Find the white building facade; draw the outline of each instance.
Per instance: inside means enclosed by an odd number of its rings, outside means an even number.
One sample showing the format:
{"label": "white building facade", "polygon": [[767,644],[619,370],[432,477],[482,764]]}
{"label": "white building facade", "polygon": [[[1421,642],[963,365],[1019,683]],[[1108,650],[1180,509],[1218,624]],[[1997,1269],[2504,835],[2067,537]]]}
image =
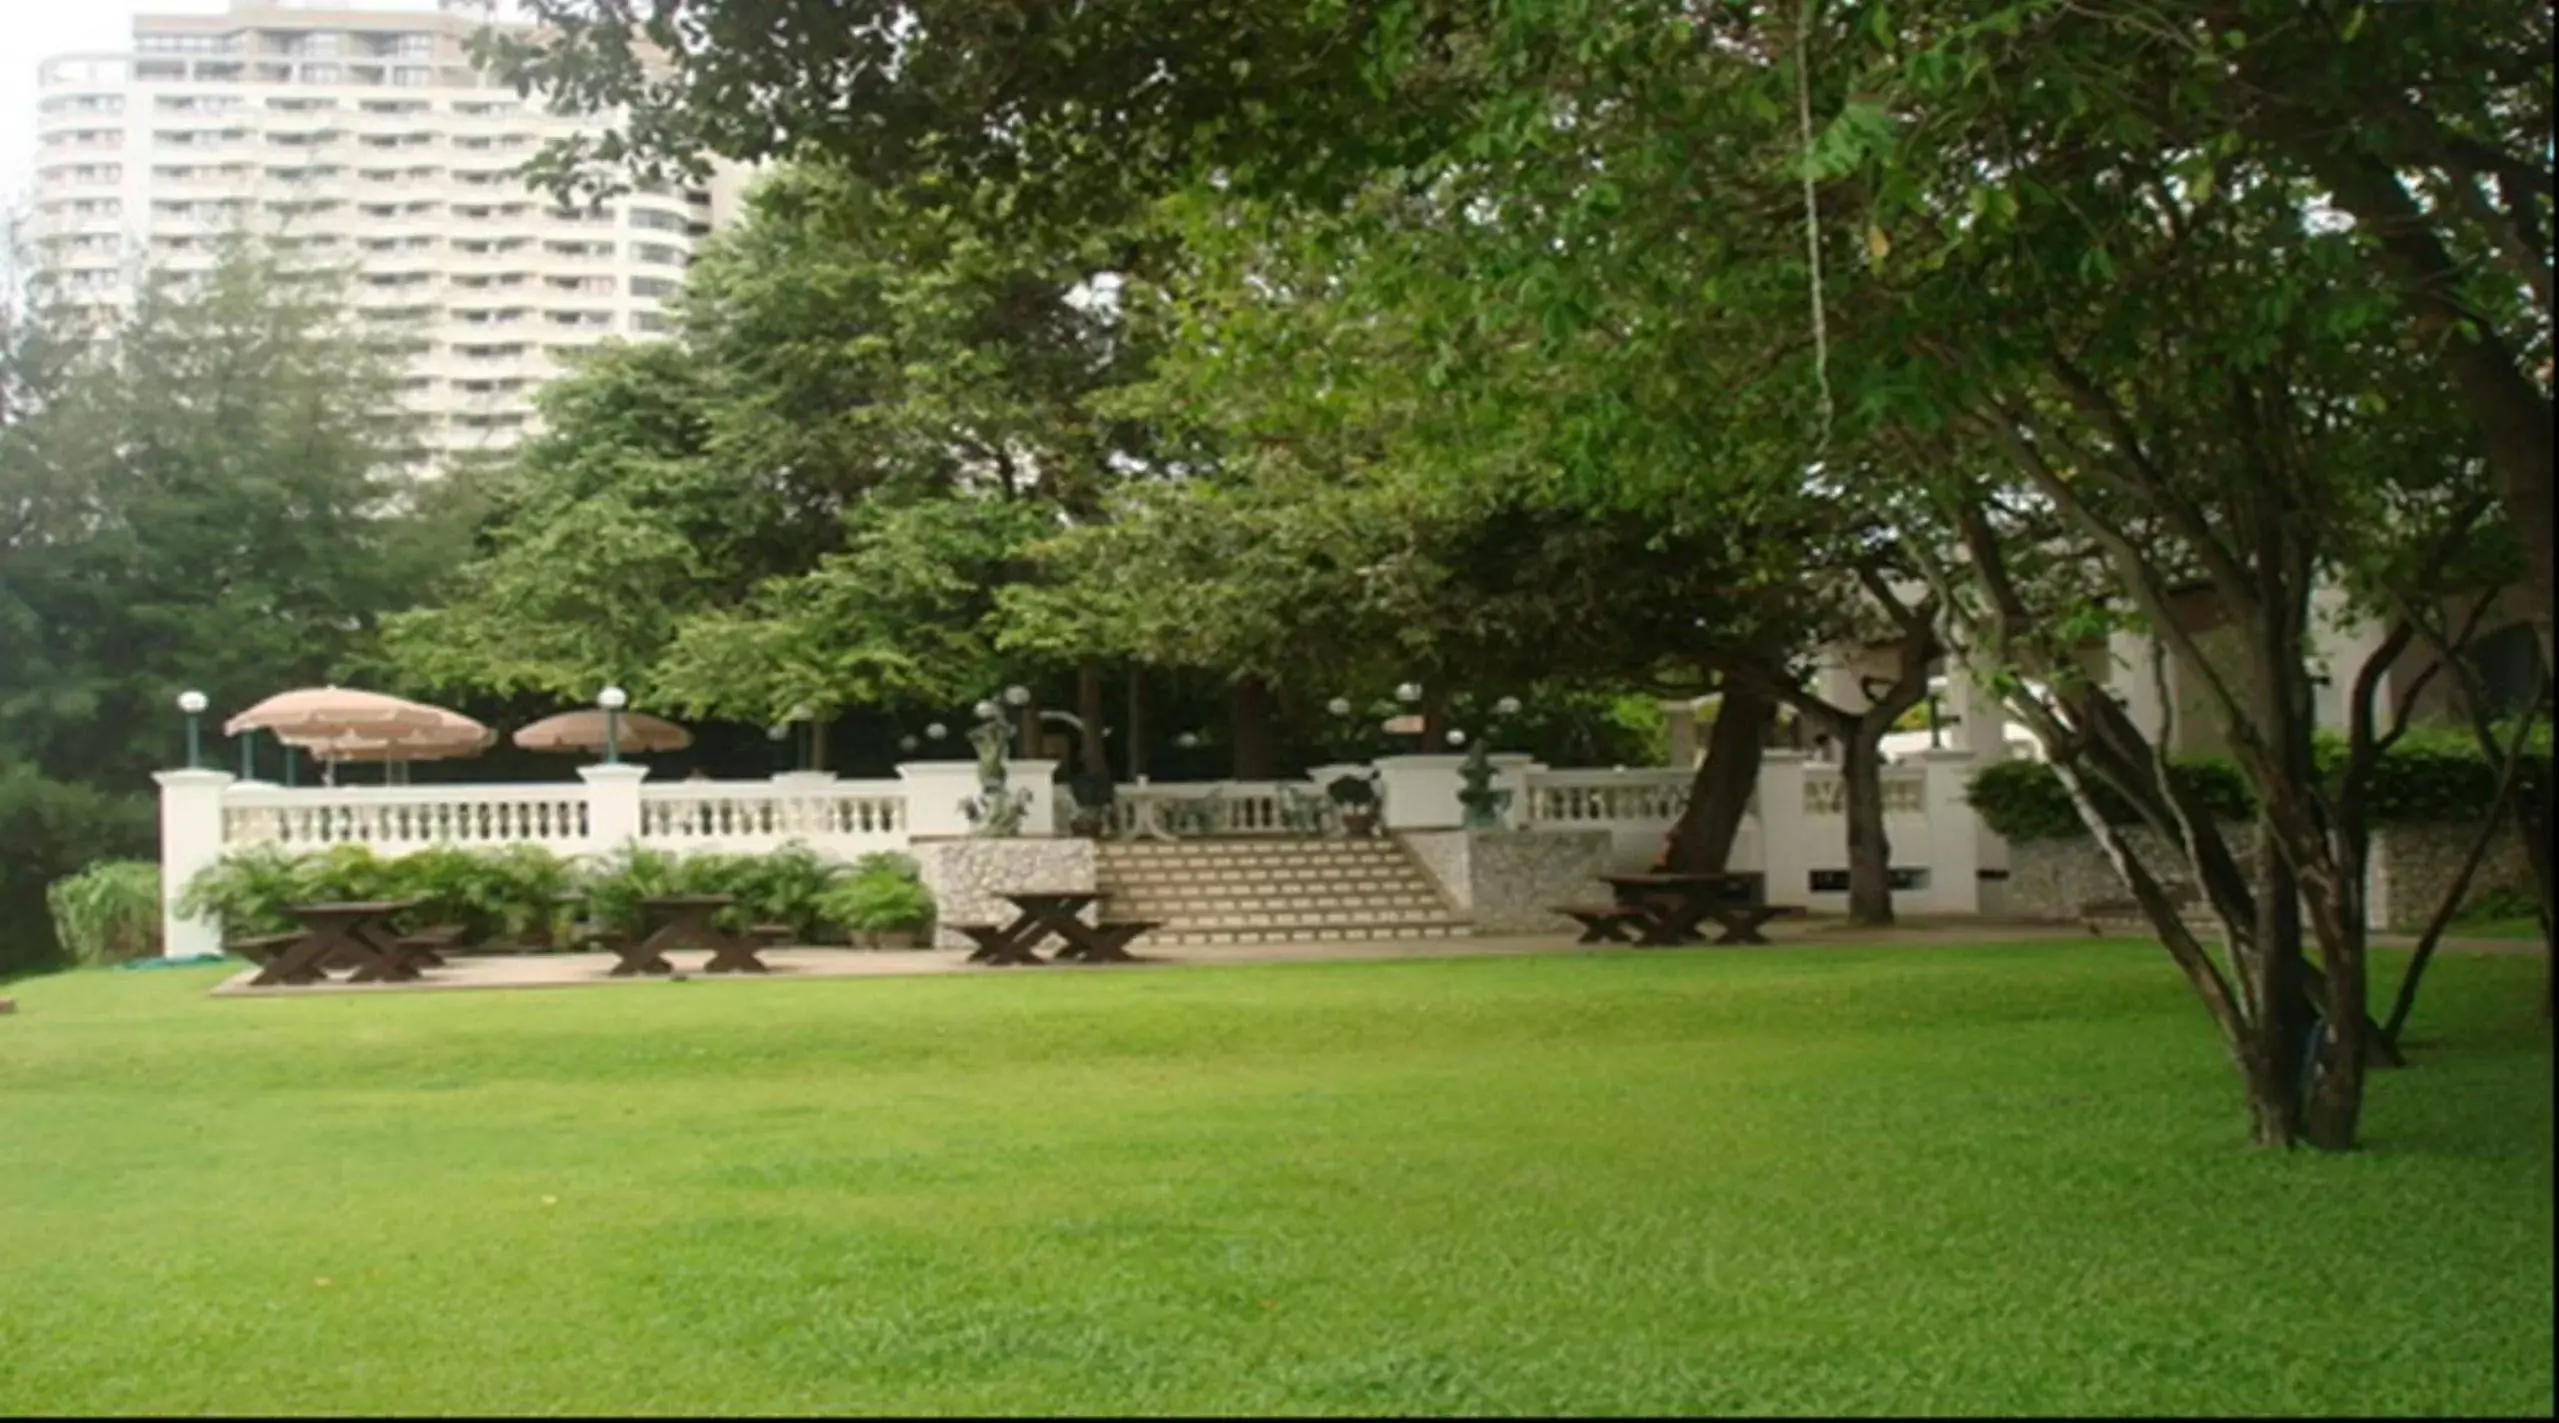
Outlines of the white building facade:
{"label": "white building facade", "polygon": [[599,205],[567,209],[521,182],[518,169],[547,141],[610,121],[553,114],[472,66],[468,44],[490,15],[480,0],[330,0],[237,0],[220,16],[137,16],[130,50],[59,55],[42,64],[33,232],[40,260],[73,302],[107,312],[130,304],[148,268],[183,274],[210,266],[226,233],[255,231],[314,261],[353,270],[357,304],[380,316],[404,357],[403,400],[424,419],[425,454],[432,465],[511,448],[533,428],[532,391],[606,338],[644,339],[667,328],[661,304],[676,291],[696,245],[733,213],[742,175],[725,169],[704,186],[627,195]]}

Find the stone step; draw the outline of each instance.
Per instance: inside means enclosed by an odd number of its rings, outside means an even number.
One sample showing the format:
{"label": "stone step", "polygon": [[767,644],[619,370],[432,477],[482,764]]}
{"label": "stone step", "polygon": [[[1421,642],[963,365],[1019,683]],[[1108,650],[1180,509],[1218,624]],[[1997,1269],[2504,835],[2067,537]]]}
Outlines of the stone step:
{"label": "stone step", "polygon": [[1338,909],[1447,912],[1447,905],[1436,896],[1426,895],[1339,897],[1279,899],[1207,898],[1174,899],[1114,894],[1104,900],[1114,917],[1162,918],[1209,914],[1246,913],[1271,914]]}
{"label": "stone step", "polygon": [[1177,947],[1211,947],[1282,943],[1348,942],[1408,939],[1456,939],[1470,936],[1472,927],[1461,922],[1448,921],[1437,924],[1350,924],[1246,930],[1164,928],[1145,935],[1134,948],[1142,955],[1148,946]]}
{"label": "stone step", "polygon": [[1277,915],[1256,913],[1210,914],[1160,918],[1161,932],[1220,931],[1250,934],[1268,934],[1365,925],[1398,929],[1443,926],[1469,927],[1443,910],[1398,912],[1367,907]]}

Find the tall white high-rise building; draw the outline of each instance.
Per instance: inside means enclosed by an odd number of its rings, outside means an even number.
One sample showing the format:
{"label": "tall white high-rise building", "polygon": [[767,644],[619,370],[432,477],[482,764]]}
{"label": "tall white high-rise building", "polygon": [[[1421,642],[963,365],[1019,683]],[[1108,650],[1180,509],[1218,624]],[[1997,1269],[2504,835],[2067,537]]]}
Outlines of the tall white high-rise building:
{"label": "tall white high-rise building", "polygon": [[530,393],[605,337],[643,338],[666,327],[660,302],[675,291],[696,243],[730,215],[740,183],[731,169],[701,187],[630,194],[594,208],[567,209],[521,182],[517,170],[547,140],[599,122],[553,114],[473,67],[467,42],[496,12],[482,0],[234,0],[224,15],[137,16],[130,50],[59,55],[42,64],[33,232],[39,258],[73,300],[104,307],[129,303],[147,267],[184,273],[210,264],[223,233],[245,229],[357,272],[356,301],[395,319],[407,352],[403,397],[424,419],[428,458],[436,462],[513,446],[534,422]]}

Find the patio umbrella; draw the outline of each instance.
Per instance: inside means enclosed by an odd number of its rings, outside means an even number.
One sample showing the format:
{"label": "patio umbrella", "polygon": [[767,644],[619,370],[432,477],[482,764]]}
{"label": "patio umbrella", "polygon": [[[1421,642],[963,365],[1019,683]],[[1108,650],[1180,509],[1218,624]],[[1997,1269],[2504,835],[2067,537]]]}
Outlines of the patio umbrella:
{"label": "patio umbrella", "polygon": [[432,708],[442,719],[433,726],[400,728],[380,733],[349,732],[320,737],[279,734],[279,739],[305,750],[323,761],[376,762],[449,759],[477,754],[496,743],[495,731],[458,713]]}
{"label": "patio umbrella", "polygon": [[[606,742],[607,714],[598,708],[565,712],[525,726],[514,733],[511,741],[520,748],[544,752],[602,752]],[[682,750],[693,742],[688,730],[668,720],[626,710],[619,714],[619,748],[626,752],[652,752]]]}
{"label": "patio umbrella", "polygon": [[271,696],[224,723],[224,734],[233,736],[262,728],[289,740],[349,735],[393,736],[405,731],[433,728],[455,715],[434,707],[378,693],[329,686],[294,690]]}
{"label": "patio umbrella", "polygon": [[442,708],[424,707],[438,718],[431,725],[390,728],[373,732],[348,731],[326,736],[279,734],[280,741],[310,753],[332,772],[337,764],[379,763],[391,768],[411,761],[450,759],[478,754],[496,742],[496,732],[475,720]]}

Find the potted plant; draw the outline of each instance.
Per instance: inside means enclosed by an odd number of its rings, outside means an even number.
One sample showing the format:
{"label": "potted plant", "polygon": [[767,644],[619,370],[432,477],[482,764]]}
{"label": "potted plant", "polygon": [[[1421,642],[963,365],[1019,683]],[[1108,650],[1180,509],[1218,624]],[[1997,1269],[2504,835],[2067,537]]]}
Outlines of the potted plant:
{"label": "potted plant", "polygon": [[1086,838],[1099,838],[1107,828],[1109,811],[1115,801],[1115,783],[1108,771],[1084,771],[1073,776],[1068,782],[1072,805],[1069,826],[1070,834]]}
{"label": "potted plant", "polygon": [[902,856],[865,856],[852,875],[830,886],[819,899],[820,910],[829,921],[845,926],[859,946],[876,949],[913,948],[928,942],[935,909],[934,899],[918,878],[912,861]]}
{"label": "potted plant", "polygon": [[1379,814],[1378,795],[1373,773],[1366,777],[1346,774],[1337,777],[1327,784],[1326,793],[1338,810],[1345,833],[1353,838],[1363,838],[1374,834]]}

